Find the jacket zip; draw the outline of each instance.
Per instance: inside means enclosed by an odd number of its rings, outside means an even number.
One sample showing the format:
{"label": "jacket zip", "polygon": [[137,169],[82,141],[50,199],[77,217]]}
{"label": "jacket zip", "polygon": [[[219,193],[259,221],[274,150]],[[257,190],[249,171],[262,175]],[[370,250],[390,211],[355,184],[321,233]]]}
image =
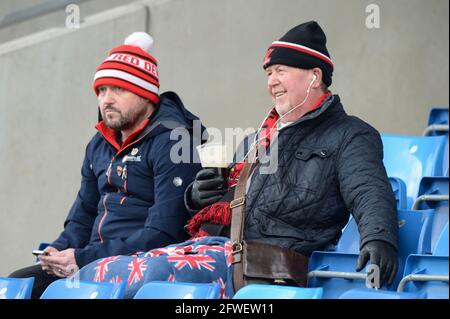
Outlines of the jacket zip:
{"label": "jacket zip", "polygon": [[[111,184],[110,175],[111,177],[112,166],[113,162],[118,155],[129,148],[134,145],[145,137],[155,128],[161,124],[159,121],[156,126],[138,139],[129,144],[124,148],[118,151],[115,156],[113,156],[108,167],[107,172],[107,178],[108,184],[112,185]],[[105,211],[104,215],[99,223],[98,230],[98,234],[101,242],[103,243],[103,241],[101,233],[101,227],[107,215],[106,200],[108,196],[106,194],[103,200],[103,204]],[[124,190],[126,194],[126,181],[125,179],[124,186]],[[105,140],[108,142],[106,138]]]}
{"label": "jacket zip", "polygon": [[142,136],[138,139],[134,141],[129,144],[124,148],[118,151],[115,156],[116,157],[121,153],[137,143],[138,142],[140,141],[150,133],[154,129],[162,123],[158,122],[153,129],[152,129],[147,132]]}
{"label": "jacket zip", "polygon": [[115,158],[115,156],[113,156],[108,167],[107,172],[107,180],[108,184],[112,185],[111,184],[110,177],[111,176],[112,164]]}
{"label": "jacket zip", "polygon": [[101,243],[103,243],[103,239],[101,233],[101,226],[105,219],[108,213],[106,205],[106,200],[108,196],[108,194],[106,194],[103,200],[103,204],[104,208],[105,211],[103,216],[99,223],[98,229],[98,233]]}

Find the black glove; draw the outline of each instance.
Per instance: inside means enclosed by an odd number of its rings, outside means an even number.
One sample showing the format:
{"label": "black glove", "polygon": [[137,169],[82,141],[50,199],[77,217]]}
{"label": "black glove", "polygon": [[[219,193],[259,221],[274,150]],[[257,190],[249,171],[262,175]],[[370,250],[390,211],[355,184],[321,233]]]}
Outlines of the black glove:
{"label": "black glove", "polygon": [[363,269],[368,261],[370,260],[370,264],[374,264],[378,266],[380,271],[380,288],[385,282],[389,285],[392,283],[396,275],[398,267],[398,258],[396,249],[390,244],[386,242],[378,240],[374,240],[366,243],[361,249],[357,264],[356,271],[359,271]]}
{"label": "black glove", "polygon": [[191,203],[195,209],[201,209],[216,202],[220,200],[227,191],[227,182],[226,177],[220,174],[218,169],[211,168],[207,168],[199,171],[196,176],[195,181],[193,182],[191,194]]}

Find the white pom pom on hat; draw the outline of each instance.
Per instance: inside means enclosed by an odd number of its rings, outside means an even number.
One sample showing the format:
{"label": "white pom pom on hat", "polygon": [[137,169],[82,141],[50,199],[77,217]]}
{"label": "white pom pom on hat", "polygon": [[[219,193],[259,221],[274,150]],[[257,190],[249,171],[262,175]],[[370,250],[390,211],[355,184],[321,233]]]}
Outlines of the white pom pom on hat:
{"label": "white pom pom on hat", "polygon": [[141,48],[144,51],[149,53],[153,45],[154,41],[152,37],[147,33],[143,32],[134,32],[127,37],[124,42],[125,45],[129,45]]}

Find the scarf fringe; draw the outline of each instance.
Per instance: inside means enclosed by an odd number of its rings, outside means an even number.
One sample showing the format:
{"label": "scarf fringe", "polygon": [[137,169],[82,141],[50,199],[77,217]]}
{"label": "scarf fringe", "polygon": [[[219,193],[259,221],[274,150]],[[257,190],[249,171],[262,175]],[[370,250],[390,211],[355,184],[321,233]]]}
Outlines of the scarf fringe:
{"label": "scarf fringe", "polygon": [[[231,210],[228,202],[218,202],[206,207],[197,213],[187,224],[186,229],[194,238],[201,236],[206,236],[208,235],[206,231],[200,229],[201,225],[205,222],[209,222],[214,224],[225,225],[231,225]],[[201,233],[203,235],[198,235]]]}

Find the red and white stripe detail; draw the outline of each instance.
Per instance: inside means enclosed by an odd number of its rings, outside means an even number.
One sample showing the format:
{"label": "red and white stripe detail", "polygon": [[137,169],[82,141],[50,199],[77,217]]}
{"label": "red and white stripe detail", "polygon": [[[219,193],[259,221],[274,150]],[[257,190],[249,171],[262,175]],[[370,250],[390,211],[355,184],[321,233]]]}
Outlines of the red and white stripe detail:
{"label": "red and white stripe detail", "polygon": [[115,61],[124,63],[134,67],[136,67],[143,71],[144,73],[148,73],[152,75],[157,79],[158,79],[158,77],[157,66],[153,63],[145,59],[143,59],[133,55],[122,53],[114,53],[109,56],[109,57],[105,59],[103,63],[110,61]]}
{"label": "red and white stripe detail", "polygon": [[94,77],[94,81],[100,78],[112,78],[121,79],[131,83],[145,90],[152,92],[157,95],[159,95],[159,89],[157,86],[150,83],[144,80],[129,73],[124,72],[119,70],[111,69],[104,69],[96,72]]}
{"label": "red and white stripe detail", "polygon": [[280,41],[274,41],[271,45],[271,47],[282,47],[291,49],[304,53],[312,55],[326,62],[332,66],[334,69],[334,64],[330,58],[320,52],[304,46],[297,44],[288,42]]}

